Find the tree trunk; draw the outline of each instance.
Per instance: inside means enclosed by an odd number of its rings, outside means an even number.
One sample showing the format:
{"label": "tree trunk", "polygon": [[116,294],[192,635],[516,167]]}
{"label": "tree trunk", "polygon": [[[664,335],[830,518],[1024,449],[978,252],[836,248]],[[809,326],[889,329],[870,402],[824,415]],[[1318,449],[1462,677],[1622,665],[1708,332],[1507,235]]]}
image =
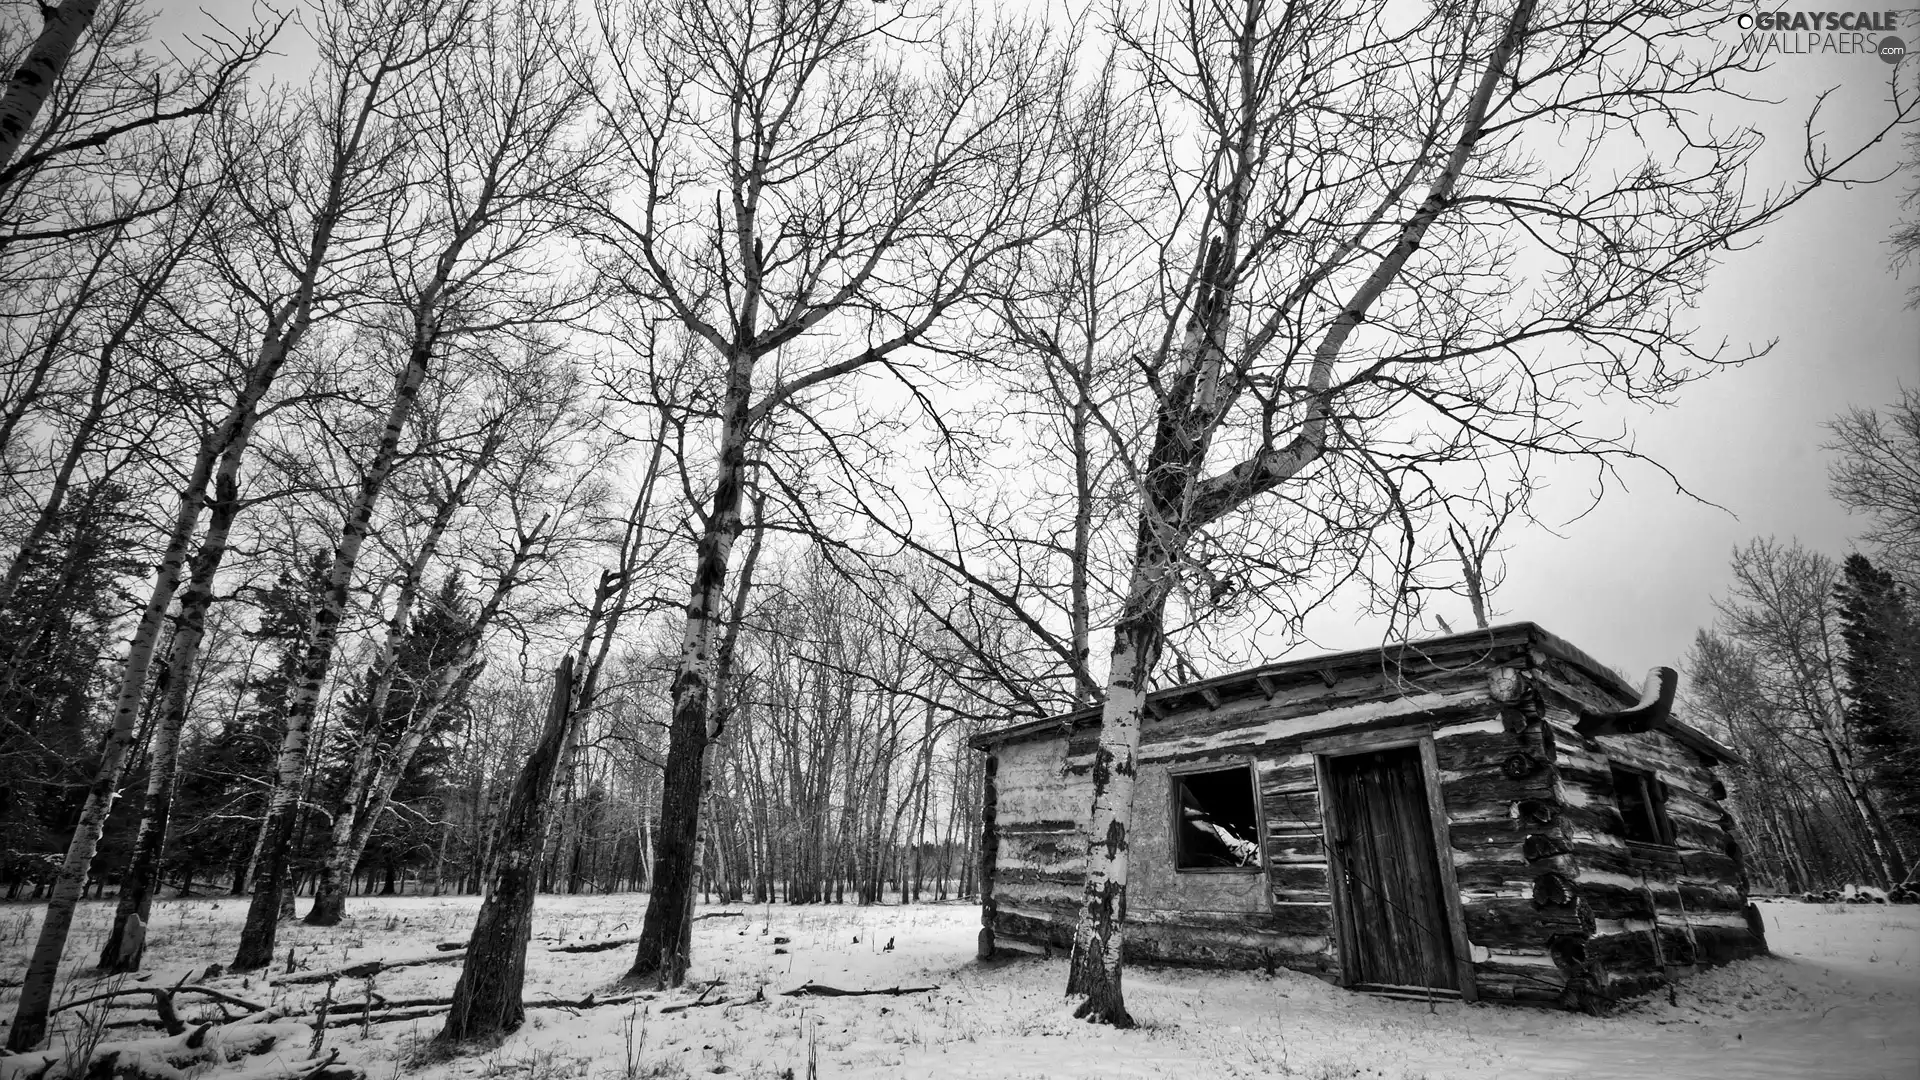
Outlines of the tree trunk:
{"label": "tree trunk", "polygon": [[1150,519],[1142,524],[1140,549],[1123,616],[1116,626],[1100,732],[1092,770],[1093,800],[1090,818],[1088,863],[1066,992],[1084,996],[1074,1015],[1126,1029],[1134,1023],[1123,1002],[1120,925],[1125,916],[1130,842],[1128,835],[1136,776],[1140,721],[1145,706],[1147,681],[1161,650],[1163,617],[1173,554],[1162,544],[1160,523]]}
{"label": "tree trunk", "polygon": [[703,523],[683,634],[682,651],[672,688],[673,709],[653,862],[653,879],[635,960],[627,977],[642,978],[664,972],[667,982],[678,986],[685,975],[699,856],[700,815],[708,747],[718,728],[709,695],[716,626],[721,617],[729,555],[742,529],[741,511],[745,485],[753,358],[744,352],[732,358],[712,509]]}
{"label": "tree trunk", "polygon": [[105,746],[55,885],[28,970],[7,1047],[16,1053],[30,1049],[43,1038],[57,969],[78,900],[85,884],[135,733],[155,649],[167,610],[172,602],[217,460],[237,462],[258,418],[258,406],[284,362],[289,341],[305,330],[306,309],[291,306],[270,324],[245,387],[216,430],[203,438],[187,483],[180,493],[176,513],[146,606],[132,636],[116,696],[113,716]]}
{"label": "tree trunk", "polygon": [[571,732],[574,688],[572,656],[563,659],[556,670],[546,721],[540,739],[520,772],[500,827],[494,880],[469,939],[467,953],[446,1022],[435,1041],[447,1043],[497,1038],[518,1029],[524,1018],[522,992],[536,889],[537,865],[548,823],[547,814],[555,776]]}
{"label": "tree trunk", "polygon": [[[1141,719],[1151,674],[1162,644],[1164,608],[1178,561],[1195,531],[1296,476],[1324,451],[1333,365],[1371,307],[1401,273],[1450,199],[1480,137],[1489,101],[1525,34],[1535,0],[1519,0],[1463,114],[1458,136],[1426,197],[1402,225],[1396,241],[1349,297],[1340,315],[1322,331],[1306,381],[1307,406],[1298,434],[1282,447],[1270,445],[1216,477],[1201,479],[1211,438],[1240,388],[1233,383],[1224,356],[1228,316],[1241,254],[1241,237],[1257,177],[1256,133],[1243,124],[1221,141],[1224,156],[1234,163],[1221,189],[1211,194],[1219,208],[1218,235],[1210,240],[1190,281],[1188,322],[1161,384],[1152,445],[1141,478],[1141,510],[1125,604],[1115,627],[1102,723],[1093,763],[1088,865],[1066,992],[1085,996],[1074,1015],[1123,1027],[1133,1024],[1123,1002],[1121,976],[1129,840]],[[1258,90],[1246,84],[1231,92],[1243,117],[1259,113]],[[1246,66],[1256,43],[1245,34],[1236,44]]]}
{"label": "tree trunk", "polygon": [[149,923],[152,895],[157,890],[160,861],[166,841],[177,766],[179,741],[189,703],[217,575],[227,549],[231,528],[239,510],[238,471],[245,444],[236,442],[222,457],[205,536],[194,557],[188,588],[182,596],[167,666],[171,680],[148,753],[149,778],[143,816],[128,869],[123,879],[115,919],[99,959],[100,969],[124,973],[138,970],[142,949],[121,949],[130,918],[137,917],[143,925]]}
{"label": "tree trunk", "polygon": [[68,0],[57,6],[42,5],[43,29],[11,78],[0,101],[0,175],[12,161],[67,64],[78,41],[95,16],[100,0]]}
{"label": "tree trunk", "polygon": [[430,362],[436,334],[429,327],[435,298],[430,293],[416,310],[416,329],[407,364],[396,377],[393,398],[373,456],[363,475],[356,499],[343,525],[326,580],[326,588],[313,613],[311,630],[297,681],[288,702],[286,725],[275,772],[282,779],[267,810],[270,837],[265,875],[258,877],[232,970],[245,971],[265,966],[272,958],[295,824],[298,818],[297,785],[308,766],[308,736],[346,609],[351,578],[371,526],[372,516],[398,458],[399,441]]}
{"label": "tree trunk", "polygon": [[[435,508],[435,515],[404,575],[374,668],[375,675],[366,706],[369,727],[362,733],[345,790],[337,801],[315,888],[315,901],[305,921],[311,925],[333,926],[344,918],[345,898],[339,886],[357,863],[367,839],[354,843],[361,819],[376,819],[385,806],[386,797],[373,795],[378,739],[375,733],[398,672],[398,656],[408,630],[419,587],[445,533],[480,473],[488,466],[499,441],[490,435],[473,465]],[[438,715],[440,702],[436,700],[410,718],[400,742],[416,749],[421,739],[412,737],[417,728],[423,737]],[[409,764],[414,750],[408,749],[398,767],[402,773]]]}

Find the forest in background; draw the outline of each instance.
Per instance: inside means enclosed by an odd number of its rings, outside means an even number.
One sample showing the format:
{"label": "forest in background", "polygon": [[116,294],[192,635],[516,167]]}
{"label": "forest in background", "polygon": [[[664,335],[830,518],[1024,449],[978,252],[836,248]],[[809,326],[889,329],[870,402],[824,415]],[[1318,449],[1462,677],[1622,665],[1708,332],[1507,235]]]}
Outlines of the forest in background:
{"label": "forest in background", "polygon": [[[683,968],[690,891],[755,902],[943,900],[972,892],[981,764],[965,739],[990,726],[1097,704],[1139,712],[1138,693],[1283,653],[1327,606],[1414,637],[1447,601],[1488,622],[1508,526],[1528,519],[1537,458],[1627,459],[1632,448],[1580,424],[1585,393],[1667,403],[1720,356],[1691,338],[1682,313],[1719,249],[1845,173],[1859,152],[1819,157],[1800,186],[1750,198],[1733,182],[1758,144],[1741,132],[1700,138],[1700,170],[1589,177],[1590,161],[1530,163],[1527,124],[1586,115],[1598,138],[1665,111],[1692,79],[1655,65],[1591,110],[1574,78],[1605,49],[1532,11],[1436,11],[1394,28],[1332,7],[1195,4],[1167,26],[1105,28],[839,4],[379,0],[210,30],[187,49],[155,50],[137,0],[69,1],[0,28],[0,70],[58,61],[24,122],[15,78],[0,125],[0,799],[0,888],[9,899],[118,895],[122,917],[100,965],[139,964],[138,919],[158,888],[251,895],[241,967],[259,966],[296,894],[336,922],[353,892],[651,891],[637,967]],[[1768,540],[1736,553],[1734,590],[1688,660],[1693,714],[1747,757],[1734,797],[1761,883],[1796,891],[1910,879],[1917,847],[1916,397],[1835,421],[1835,494],[1878,524],[1844,562]],[[1173,108],[1193,108],[1226,149],[1186,154]],[[1218,63],[1237,95],[1183,84],[1187,56]],[[1547,336],[1605,343],[1577,364],[1544,358]],[[1634,40],[1639,8],[1594,23]],[[1507,67],[1531,62],[1524,89],[1495,93]],[[1571,212],[1557,202],[1589,179],[1601,190]],[[1915,114],[1898,93],[1882,139]],[[1716,78],[1753,61],[1716,52]],[[1237,462],[1207,477],[1210,447]]]}

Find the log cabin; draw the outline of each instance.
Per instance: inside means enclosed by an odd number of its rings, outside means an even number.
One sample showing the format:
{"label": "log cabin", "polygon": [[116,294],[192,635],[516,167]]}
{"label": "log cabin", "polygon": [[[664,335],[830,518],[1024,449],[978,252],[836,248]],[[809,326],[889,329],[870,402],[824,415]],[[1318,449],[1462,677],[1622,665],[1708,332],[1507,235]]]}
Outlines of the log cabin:
{"label": "log cabin", "polygon": [[[1123,929],[1127,960],[1245,968],[1287,966],[1371,993],[1535,1004],[1593,1011],[1681,978],[1699,968],[1765,952],[1764,928],[1748,896],[1743,861],[1715,768],[1735,761],[1732,750],[1673,715],[1675,671],[1657,667],[1639,689],[1570,644],[1529,622],[1277,664],[1151,692],[1142,726]],[[981,853],[983,958],[1007,946],[1070,948],[1086,863],[1090,775],[1101,717],[1097,708],[984,732],[971,743],[986,754]]]}

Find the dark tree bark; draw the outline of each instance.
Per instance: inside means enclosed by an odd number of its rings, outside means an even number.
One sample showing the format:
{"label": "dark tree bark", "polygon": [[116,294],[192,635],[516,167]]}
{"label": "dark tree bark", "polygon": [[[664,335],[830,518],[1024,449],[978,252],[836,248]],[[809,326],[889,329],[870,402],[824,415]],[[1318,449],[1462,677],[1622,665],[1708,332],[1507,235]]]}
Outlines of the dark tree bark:
{"label": "dark tree bark", "polygon": [[541,851],[553,783],[570,734],[574,690],[573,659],[570,655],[557,666],[545,724],[540,739],[520,772],[507,809],[499,824],[493,887],[483,903],[468,944],[467,957],[453,995],[451,1011],[437,1041],[448,1043],[497,1038],[517,1029],[524,1020],[522,993]]}

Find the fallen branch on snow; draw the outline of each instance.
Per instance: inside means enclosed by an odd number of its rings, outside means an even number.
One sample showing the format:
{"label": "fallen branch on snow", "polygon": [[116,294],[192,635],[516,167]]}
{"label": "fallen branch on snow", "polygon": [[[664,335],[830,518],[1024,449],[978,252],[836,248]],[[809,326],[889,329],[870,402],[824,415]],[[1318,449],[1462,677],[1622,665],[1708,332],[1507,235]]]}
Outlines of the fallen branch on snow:
{"label": "fallen branch on snow", "polygon": [[[599,941],[553,946],[548,947],[548,952],[559,953],[590,953],[608,950],[638,943],[641,939],[639,935],[635,935]],[[721,911],[700,914],[693,917],[693,922],[708,919],[736,917],[745,917],[747,913],[743,911]]]}
{"label": "fallen branch on snow", "polygon": [[548,951],[554,953],[593,953],[635,944],[641,939],[637,935],[608,940],[570,945],[550,946]]}
{"label": "fallen branch on snow", "polygon": [[464,948],[458,951],[441,952],[436,954],[391,961],[371,960],[335,969],[284,976],[276,980],[277,985],[311,984],[346,978],[364,978],[389,969],[454,962],[463,960],[466,954]]}
{"label": "fallen branch on snow", "polygon": [[909,987],[896,986],[888,988],[862,989],[847,990],[809,981],[784,994],[789,997],[804,996],[835,997],[850,996],[896,996],[934,991],[940,988],[936,985]]}
{"label": "fallen branch on snow", "polygon": [[[326,1027],[337,1027],[363,1023],[376,1024],[422,1019],[443,1014],[451,1008],[451,998],[407,998],[365,1003],[336,1003],[325,1021]],[[540,999],[523,1002],[523,1008],[575,1010],[622,1004],[655,998],[657,994],[636,992],[612,995],[603,998],[590,994],[581,999]]]}
{"label": "fallen branch on snow", "polygon": [[709,984],[694,1001],[665,1006],[657,1011],[662,1015],[676,1013],[700,1007],[730,1007],[765,1002],[764,986],[757,987],[754,995],[749,998],[707,1000],[707,996],[721,984],[721,980],[715,980]]}
{"label": "fallen branch on snow", "polygon": [[50,1015],[86,1004],[123,997],[148,996],[155,998],[156,1009],[164,1016],[171,1010],[171,999],[178,994],[196,994],[243,1008],[250,1012],[259,1012],[268,1008],[264,1004],[205,986],[194,985],[167,987],[132,987],[96,994],[62,1003],[50,1010]]}

